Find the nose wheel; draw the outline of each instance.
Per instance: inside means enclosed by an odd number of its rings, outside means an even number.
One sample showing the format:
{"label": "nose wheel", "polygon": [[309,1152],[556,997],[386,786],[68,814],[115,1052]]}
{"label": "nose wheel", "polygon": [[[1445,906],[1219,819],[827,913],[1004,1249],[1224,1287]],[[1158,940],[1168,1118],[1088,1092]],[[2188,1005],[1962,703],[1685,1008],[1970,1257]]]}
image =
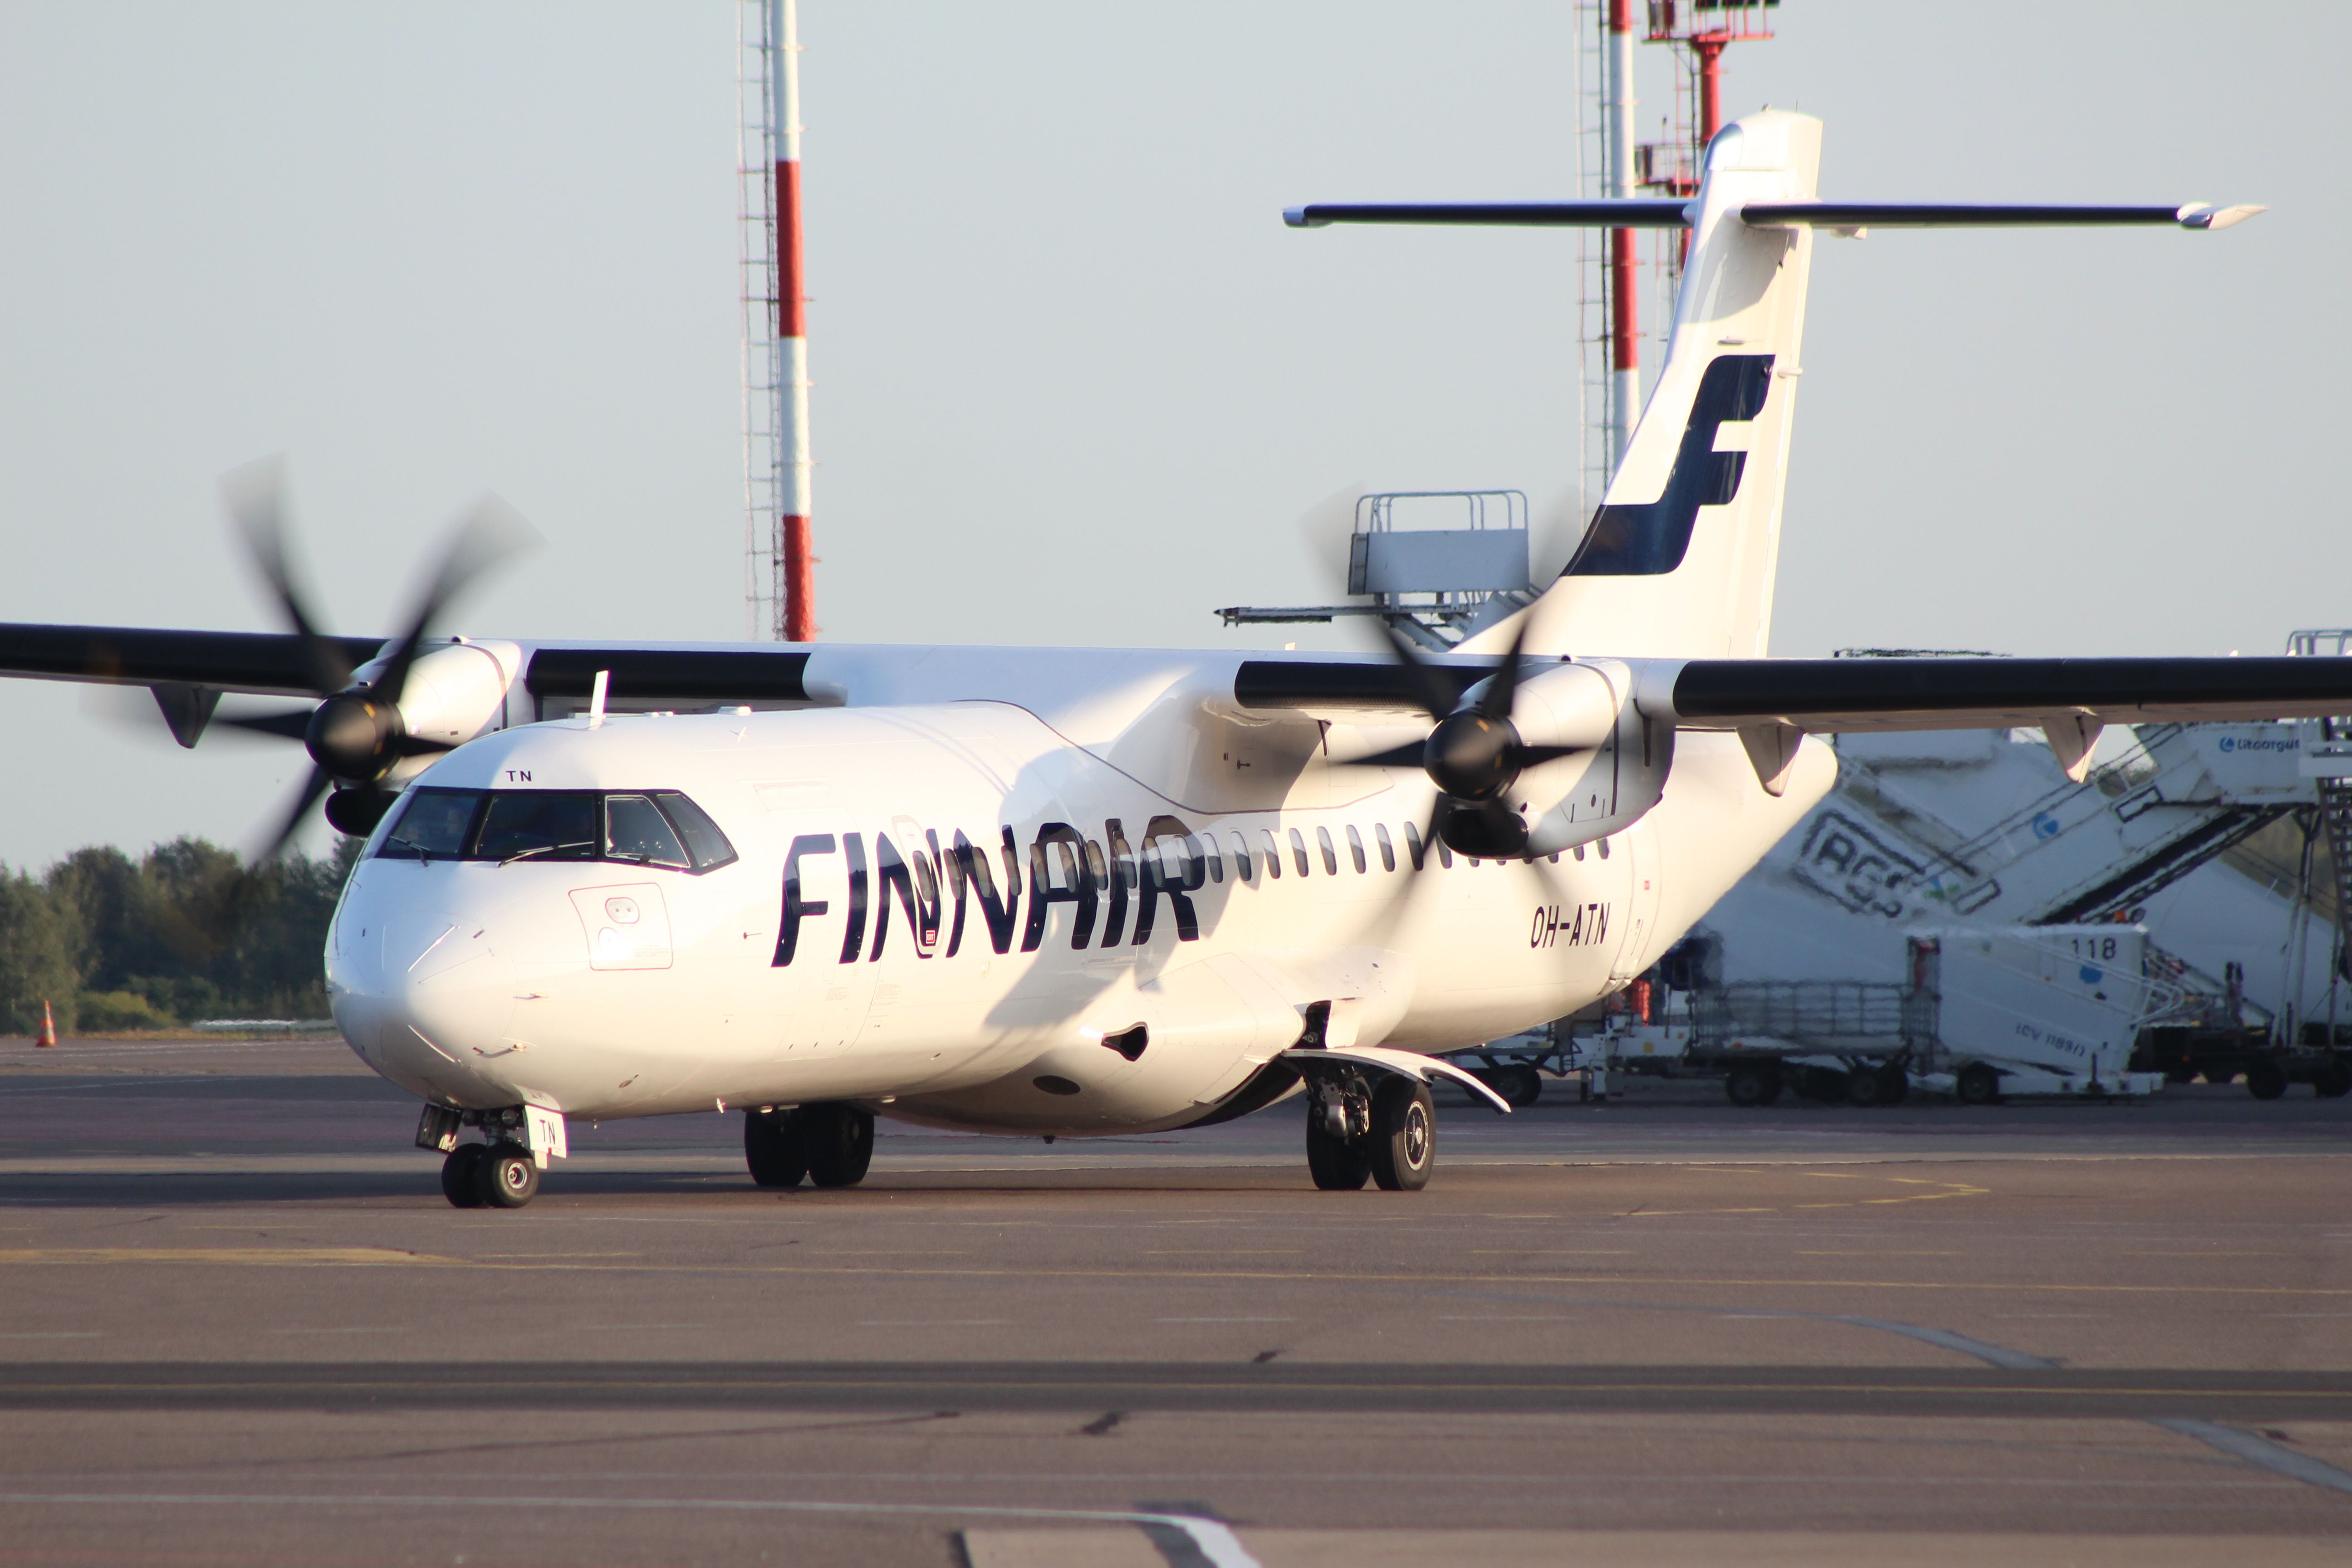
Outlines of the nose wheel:
{"label": "nose wheel", "polygon": [[446,1156],[441,1177],[443,1193],[453,1206],[462,1208],[519,1208],[530,1203],[538,1194],[541,1173],[530,1150],[520,1143],[505,1140],[496,1143],[463,1143]]}

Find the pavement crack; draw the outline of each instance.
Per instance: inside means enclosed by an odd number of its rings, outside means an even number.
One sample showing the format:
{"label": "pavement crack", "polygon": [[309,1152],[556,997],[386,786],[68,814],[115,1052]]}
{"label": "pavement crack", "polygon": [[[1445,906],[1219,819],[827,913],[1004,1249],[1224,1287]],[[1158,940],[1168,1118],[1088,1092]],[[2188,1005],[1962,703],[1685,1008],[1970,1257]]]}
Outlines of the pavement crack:
{"label": "pavement crack", "polygon": [[1081,1434],[1095,1436],[1108,1436],[1124,1420],[1124,1413],[1117,1410],[1111,1410],[1077,1428]]}

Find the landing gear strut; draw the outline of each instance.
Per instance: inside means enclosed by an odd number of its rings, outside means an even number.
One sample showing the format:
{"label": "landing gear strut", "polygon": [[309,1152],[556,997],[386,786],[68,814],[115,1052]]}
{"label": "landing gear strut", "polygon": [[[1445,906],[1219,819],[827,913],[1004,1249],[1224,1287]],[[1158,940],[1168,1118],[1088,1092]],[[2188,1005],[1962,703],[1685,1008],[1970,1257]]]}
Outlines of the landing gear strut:
{"label": "landing gear strut", "polygon": [[1416,1191],[1425,1186],[1435,1164],[1435,1123],[1433,1100],[1427,1084],[1402,1076],[1382,1075],[1376,1083],[1353,1071],[1322,1077],[1310,1083],[1306,1134],[1307,1164],[1317,1188],[1328,1191],[1360,1191],[1369,1178],[1385,1191]]}

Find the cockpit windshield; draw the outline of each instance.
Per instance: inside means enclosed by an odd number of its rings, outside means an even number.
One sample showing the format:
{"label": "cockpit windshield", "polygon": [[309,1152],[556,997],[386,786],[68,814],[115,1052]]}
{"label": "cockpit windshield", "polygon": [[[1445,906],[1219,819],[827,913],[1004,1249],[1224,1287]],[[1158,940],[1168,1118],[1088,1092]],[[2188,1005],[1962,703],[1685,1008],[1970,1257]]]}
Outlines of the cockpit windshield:
{"label": "cockpit windshield", "polygon": [[409,789],[374,852],[376,858],[416,859],[616,861],[700,873],[733,862],[737,854],[715,823],[683,794],[674,791],[611,792],[539,790],[471,790],[418,786]]}

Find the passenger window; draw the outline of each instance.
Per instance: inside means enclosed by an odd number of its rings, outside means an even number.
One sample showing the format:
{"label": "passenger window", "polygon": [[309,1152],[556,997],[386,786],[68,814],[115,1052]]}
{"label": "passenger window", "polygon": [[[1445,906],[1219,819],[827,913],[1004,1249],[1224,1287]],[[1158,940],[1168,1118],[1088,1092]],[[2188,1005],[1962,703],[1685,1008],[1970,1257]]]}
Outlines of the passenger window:
{"label": "passenger window", "polygon": [[1385,824],[1376,823],[1374,828],[1375,838],[1384,870],[1392,873],[1397,868],[1394,848]]}
{"label": "passenger window", "polygon": [[[1294,827],[1287,831],[1297,873],[1303,878],[1309,876],[1311,872],[1309,858],[1303,837],[1299,829]],[[1328,845],[1328,834],[1326,839]]]}
{"label": "passenger window", "polygon": [[486,792],[412,786],[378,852],[378,857],[412,859],[457,858],[462,855],[478,807]]}
{"label": "passenger window", "polygon": [[1203,847],[1205,863],[1210,882],[1222,884],[1224,879],[1223,858],[1213,830],[1204,830],[1199,835]]}
{"label": "passenger window", "polygon": [[1454,855],[1441,837],[1435,841],[1442,868],[1451,869],[1454,864]]}
{"label": "passenger window", "polygon": [[1346,826],[1345,832],[1354,869],[1359,875],[1366,872],[1368,868],[1365,851],[1361,838],[1356,827],[1351,824]]}
{"label": "passenger window", "polygon": [[614,795],[605,798],[605,858],[680,868],[690,867],[690,859],[675,832],[649,796],[640,795]]}
{"label": "passenger window", "polygon": [[1609,859],[1611,853],[1610,844],[1607,837],[1602,837],[1597,841],[1597,847],[1600,858],[1604,860]]}
{"label": "passenger window", "polygon": [[[1262,855],[1267,874],[1277,880],[1283,876],[1282,862],[1278,845],[1272,829],[1263,829],[1260,834],[1263,844]],[[1301,856],[1301,869],[1304,870],[1303,850]]]}
{"label": "passenger window", "polygon": [[492,795],[473,858],[506,861],[526,857],[541,859],[577,860],[596,858],[601,842],[597,797],[593,793],[564,791],[500,791]]}
{"label": "passenger window", "polygon": [[656,791],[653,795],[685,844],[696,872],[705,871],[734,862],[738,857],[728,839],[713,820],[685,795],[675,791]]}
{"label": "passenger window", "polygon": [[1413,869],[1417,871],[1423,868],[1425,859],[1425,847],[1416,825],[1408,820],[1402,827]]}
{"label": "passenger window", "polygon": [[1254,880],[1254,868],[1246,836],[1237,831],[1229,834],[1237,879],[1245,884]]}
{"label": "passenger window", "polygon": [[1338,875],[1339,865],[1332,837],[1327,827],[1318,826],[1316,831],[1322,860],[1328,875]]}

